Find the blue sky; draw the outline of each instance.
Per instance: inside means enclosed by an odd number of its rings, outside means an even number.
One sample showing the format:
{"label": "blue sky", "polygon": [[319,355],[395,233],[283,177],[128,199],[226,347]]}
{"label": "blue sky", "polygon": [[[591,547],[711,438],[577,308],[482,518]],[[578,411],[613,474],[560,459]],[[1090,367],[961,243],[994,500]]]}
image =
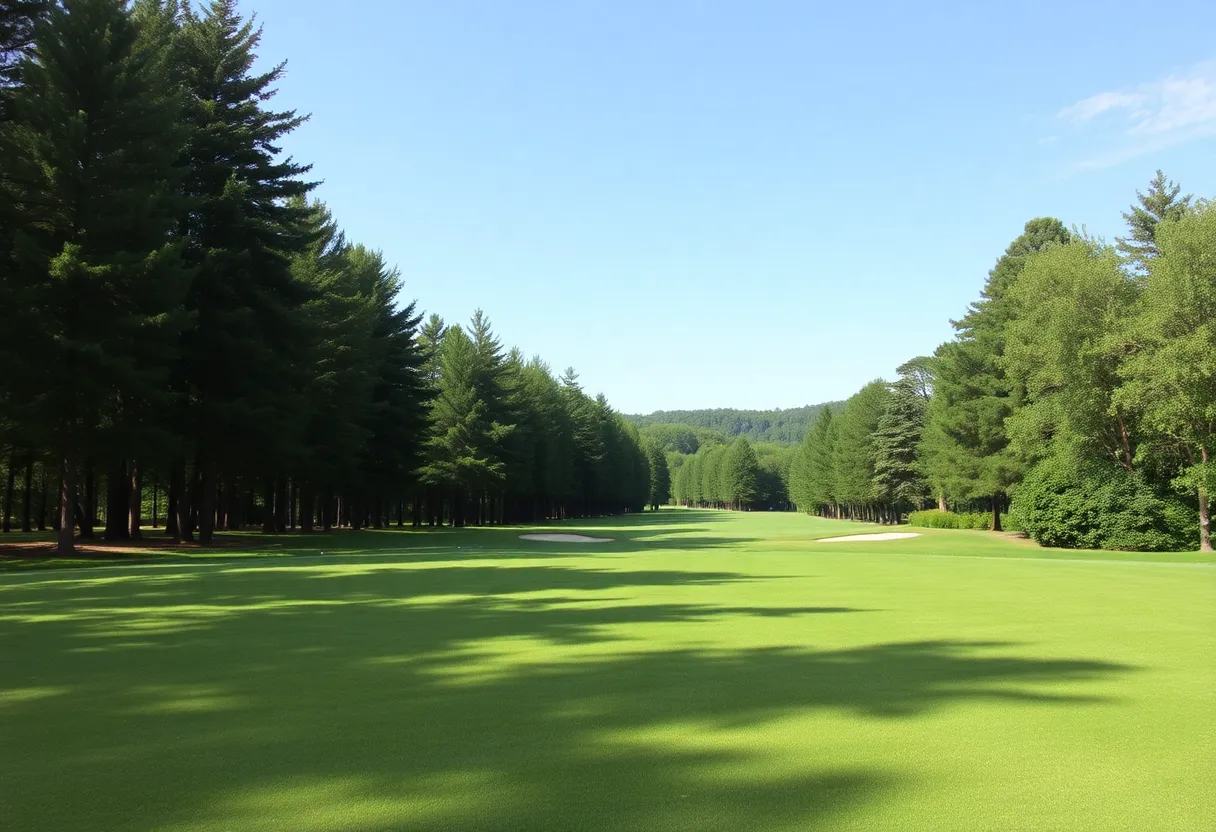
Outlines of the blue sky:
{"label": "blue sky", "polygon": [[312,113],[312,120],[284,145],[325,181],[318,192],[353,239],[383,250],[423,309],[460,322],[482,306],[505,341],[561,367],[575,365],[587,387],[626,412],[717,406],[775,408],[842,398],[951,336],[950,322],[975,298],[991,265],[1030,217],[1050,214],[1110,238],[1122,231],[1121,213],[1159,166],[1191,192],[1216,196],[1216,3],[1179,0],[1162,12],[1140,3],[869,3],[626,1],[500,2],[354,0],[339,7],[316,0],[245,0],[265,26],[262,59],[290,62],[276,103]]}

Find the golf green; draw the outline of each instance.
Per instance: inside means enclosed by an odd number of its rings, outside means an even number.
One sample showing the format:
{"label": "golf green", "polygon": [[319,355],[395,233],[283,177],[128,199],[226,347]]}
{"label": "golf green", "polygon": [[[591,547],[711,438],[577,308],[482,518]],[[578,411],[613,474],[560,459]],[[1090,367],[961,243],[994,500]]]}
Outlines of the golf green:
{"label": "golf green", "polygon": [[819,544],[815,539],[882,528],[791,515],[676,510],[540,529],[615,538],[599,544],[519,540],[520,529],[359,532],[279,539],[272,550],[233,550],[86,568],[43,568],[0,572],[0,827],[15,830],[651,830],[1216,830],[1216,564],[1201,556],[1046,551],[990,532],[925,531],[916,539]]}

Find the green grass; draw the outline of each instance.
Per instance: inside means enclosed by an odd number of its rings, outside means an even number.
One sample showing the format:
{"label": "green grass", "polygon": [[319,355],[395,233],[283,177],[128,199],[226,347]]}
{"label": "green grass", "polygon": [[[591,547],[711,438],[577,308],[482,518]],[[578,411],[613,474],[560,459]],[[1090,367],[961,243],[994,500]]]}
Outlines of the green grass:
{"label": "green grass", "polygon": [[813,539],[878,528],[798,516],[676,511],[576,525],[618,541],[596,546],[520,542],[518,529],[345,533],[315,538],[282,538],[269,550],[199,552],[192,558],[164,554],[125,565],[6,571],[0,581],[0,827],[16,830],[650,830],[1203,830],[1216,828],[1216,569],[1210,556],[1054,552],[986,533],[925,530],[917,540],[823,544]]}

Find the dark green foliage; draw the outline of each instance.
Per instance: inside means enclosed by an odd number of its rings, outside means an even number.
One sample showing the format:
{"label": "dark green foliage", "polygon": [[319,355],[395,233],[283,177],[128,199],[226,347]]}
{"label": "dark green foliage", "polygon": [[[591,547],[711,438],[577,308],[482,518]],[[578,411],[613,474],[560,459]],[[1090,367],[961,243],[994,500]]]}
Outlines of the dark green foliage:
{"label": "dark green foliage", "polygon": [[1161,170],[1157,170],[1146,192],[1136,191],[1137,203],[1132,205],[1129,211],[1122,214],[1129,227],[1129,236],[1116,239],[1118,251],[1139,274],[1147,274],[1151,260],[1159,255],[1156,237],[1157,226],[1163,222],[1176,222],[1184,215],[1192,200],[1192,195],[1180,196],[1181,186],[1168,180]]}
{"label": "dark green foliage", "polygon": [[759,495],[758,487],[759,465],[755,452],[745,437],[739,435],[726,449],[722,456],[719,477],[719,500],[735,510],[750,508]]}
{"label": "dark green foliage", "polygon": [[918,359],[901,366],[901,378],[891,386],[891,394],[873,435],[874,469],[874,484],[880,501],[906,506],[918,506],[929,497],[929,489],[919,468],[919,449],[924,428],[928,399],[924,385],[923,369],[927,359]]}
{"label": "dark green foliage", "polygon": [[453,327],[445,333],[439,361],[441,382],[432,415],[433,437],[428,446],[428,462],[423,475],[429,484],[445,490],[457,492],[463,497],[476,496],[501,486],[505,477],[504,444],[515,427],[495,421],[491,405],[486,398],[488,390],[498,390],[501,367],[492,364],[493,350],[487,349],[483,339],[482,351],[462,328]]}
{"label": "dark green foliage", "polygon": [[1137,472],[1130,472],[1113,462],[1069,459],[1062,456],[1052,456],[1038,463],[1029,473],[1016,492],[1011,512],[1024,531],[1042,545],[1054,547],[1147,551],[1177,551],[1195,548],[1198,543],[1196,512],[1176,498],[1159,496]]}
{"label": "dark green foliage", "polygon": [[649,458],[650,482],[649,504],[654,509],[667,503],[671,495],[671,479],[667,459],[663,450],[655,444],[649,444],[645,447]]}
{"label": "dark green foliage", "polygon": [[678,425],[712,430],[730,438],[741,435],[753,442],[775,442],[785,444],[796,444],[801,442],[807,431],[824,408],[841,404],[837,402],[770,411],[740,410],[725,408],[704,410],[660,411],[645,415],[633,415],[625,417],[642,429],[652,425]]}
{"label": "dark green foliage", "polygon": [[787,484],[790,474],[791,465],[797,449],[786,445],[768,444],[757,444],[753,446],[758,461],[757,480],[757,492],[753,507],[758,509],[784,511],[790,509],[790,501]]}
{"label": "dark green foliage", "polygon": [[0,210],[12,225],[11,256],[0,274],[0,300],[6,308],[27,311],[6,321],[1,351],[11,374],[28,444],[53,450],[69,488],[61,508],[64,530],[60,546],[70,550],[75,510],[75,468],[83,456],[109,448],[116,458],[150,448],[164,423],[166,360],[175,350],[186,283],[173,233],[181,200],[174,188],[180,177],[176,162],[185,137],[178,118],[180,99],[166,78],[165,46],[143,38],[120,0],[74,0],[52,11],[34,46],[35,60],[23,64],[23,84],[11,98],[11,121],[0,131],[0,157],[10,161]]}
{"label": "dark green foliage", "polygon": [[1021,478],[1021,465],[1010,449],[1004,422],[1018,406],[1023,391],[1007,377],[1003,365],[1005,330],[1013,312],[1005,296],[1033,253],[1069,241],[1071,235],[1057,219],[1039,218],[1026,223],[1024,233],[1012,242],[989,275],[980,300],[972,304],[966,316],[953,324],[957,332],[956,339],[939,347],[933,363],[934,393],[928,412],[928,424],[922,446],[923,469],[931,481],[962,497],[991,496],[998,505],[1006,491]]}
{"label": "dark green foliage", "polygon": [[[687,425],[655,423],[640,427],[640,434],[647,440],[665,451],[676,451],[683,454],[695,454],[703,445],[726,444],[729,440],[724,434],[705,428],[698,428]],[[625,417],[635,423],[634,417]]]}
{"label": "dark green foliage", "polygon": [[833,492],[837,502],[855,505],[864,505],[885,502],[875,485],[876,436],[883,414],[887,412],[892,394],[885,382],[878,380],[868,384],[846,402],[835,424],[837,431],[833,446],[835,476]]}
{"label": "dark green foliage", "polygon": [[21,83],[22,62],[33,46],[36,23],[46,18],[51,6],[50,0],[5,0],[0,5],[0,123],[8,118],[9,90]]}
{"label": "dark green foliage", "polygon": [[836,457],[835,448],[838,429],[833,410],[826,407],[820,414],[813,427],[795,453],[790,465],[789,484],[790,499],[801,510],[808,513],[816,512],[827,513],[839,502],[836,495]]}

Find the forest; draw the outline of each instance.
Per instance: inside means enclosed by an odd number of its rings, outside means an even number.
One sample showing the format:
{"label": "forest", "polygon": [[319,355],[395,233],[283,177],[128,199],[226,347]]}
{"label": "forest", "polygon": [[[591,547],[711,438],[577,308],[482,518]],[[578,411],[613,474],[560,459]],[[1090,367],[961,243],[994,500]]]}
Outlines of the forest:
{"label": "forest", "polygon": [[702,410],[657,411],[646,415],[626,415],[627,419],[640,428],[658,425],[680,425],[708,430],[730,437],[743,436],[752,442],[767,442],[781,444],[801,442],[823,409],[843,404],[837,401],[809,406],[768,411],[721,408]]}
{"label": "forest", "polygon": [[[829,517],[954,528],[1016,529],[1047,546],[1098,549],[1211,551],[1209,496],[1216,478],[1211,454],[1216,438],[1216,207],[1186,194],[1159,171],[1124,215],[1129,231],[1112,244],[1053,218],[1033,218],[996,262],[978,298],[953,325],[957,335],[929,356],[914,357],[899,367],[896,381],[873,380],[842,404],[825,407],[794,449],[771,448],[770,467],[782,476],[784,498],[803,511]],[[751,499],[778,506],[755,489],[740,496],[738,464],[756,473],[761,467],[702,439],[697,447],[672,445],[670,458],[674,500],[688,506],[734,505]],[[664,426],[662,436],[683,437],[679,428]]]}
{"label": "forest", "polygon": [[572,368],[556,377],[545,362],[506,348],[480,310],[465,327],[420,314],[397,270],[375,249],[348,239],[325,206],[309,197],[315,186],[309,164],[282,156],[278,144],[308,117],[270,107],[286,65],[255,71],[261,30],[229,0],[216,0],[200,9],[170,1],[72,0],[62,2],[5,3],[0,24],[3,65],[0,206],[0,363],[0,447],[4,447],[4,531],[57,528],[59,553],[72,553],[75,537],[139,538],[148,519],[173,540],[210,543],[216,530],[259,526],[267,533],[349,526],[481,524],[640,511],[650,498],[650,460],[635,430],[602,398],[584,393]]}
{"label": "forest", "polygon": [[996,262],[977,301],[953,325],[957,335],[930,355],[906,361],[894,383],[871,381],[840,407],[826,410],[791,457],[787,479],[790,499],[804,510],[827,516],[897,522],[908,511],[914,524],[976,527],[975,511],[986,511],[991,519],[978,525],[998,531],[1012,526],[1047,546],[1105,549],[1211,551],[1209,496],[1216,478],[1211,456],[1216,434],[1216,207],[1186,194],[1159,171],[1124,215],[1129,230],[1112,244],[1050,218],[1032,219]]}
{"label": "forest", "polygon": [[311,196],[317,183],[308,162],[283,156],[279,144],[309,117],[271,106],[286,64],[255,70],[261,30],[228,0],[196,7],[173,0],[17,0],[0,11],[0,366],[0,437],[4,531],[55,528],[60,553],[72,553],[75,538],[139,539],[150,525],[173,541],[211,542],[215,531],[259,527],[267,533],[370,527],[500,524],[634,512],[664,504],[756,510],[799,510],[827,517],[1020,530],[1044,545],[1141,550],[1211,548],[1209,497],[1216,470],[1216,209],[1158,173],[1127,211],[1128,234],[1111,243],[1053,218],[1033,218],[997,260],[977,298],[953,324],[956,336],[929,355],[908,359],[894,381],[872,380],[846,401],[776,411],[673,411],[626,417],[583,389],[573,368],[556,375],[545,361],[506,347],[481,309],[464,325],[424,315],[396,268],[374,247],[348,239],[326,206]]}

